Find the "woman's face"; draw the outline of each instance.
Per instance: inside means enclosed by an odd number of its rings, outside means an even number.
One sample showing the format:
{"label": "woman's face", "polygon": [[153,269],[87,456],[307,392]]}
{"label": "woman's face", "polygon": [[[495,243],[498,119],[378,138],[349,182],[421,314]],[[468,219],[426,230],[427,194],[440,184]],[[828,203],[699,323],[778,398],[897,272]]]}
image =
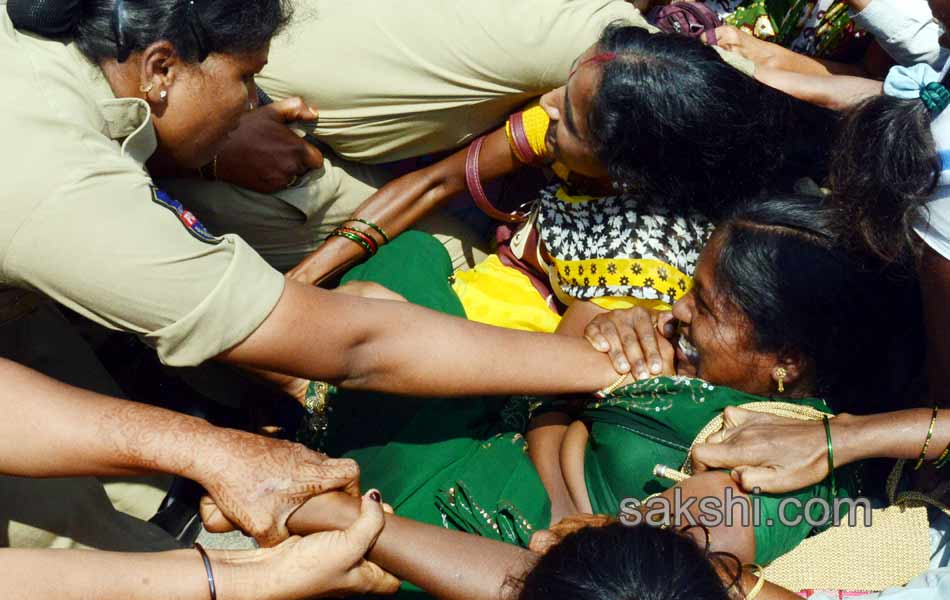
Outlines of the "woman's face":
{"label": "woman's face", "polygon": [[678,373],[701,378],[711,383],[766,397],[774,390],[771,371],[779,364],[777,355],[757,351],[753,346],[751,324],[741,312],[720,294],[715,282],[715,269],[720,251],[720,238],[715,233],[703,250],[695,272],[692,289],[673,306],[673,314],[681,323],[682,331],[676,351]]}
{"label": "woman's face", "polygon": [[555,159],[566,166],[573,172],[592,178],[602,178],[607,176],[606,168],[595,158],[591,143],[587,124],[591,101],[599,85],[602,63],[589,60],[599,53],[595,45],[577,58],[572,67],[572,71],[566,84],[542,96],[540,103],[551,120],[546,137],[546,146]]}
{"label": "woman's face", "polygon": [[211,161],[231,131],[237,128],[240,117],[256,103],[256,87],[253,78],[267,62],[268,48],[257,51],[238,54],[211,53],[202,63],[179,63],[173,83],[167,87],[168,95],[164,102],[153,104],[153,118],[161,152],[172,159],[181,168],[196,168]]}

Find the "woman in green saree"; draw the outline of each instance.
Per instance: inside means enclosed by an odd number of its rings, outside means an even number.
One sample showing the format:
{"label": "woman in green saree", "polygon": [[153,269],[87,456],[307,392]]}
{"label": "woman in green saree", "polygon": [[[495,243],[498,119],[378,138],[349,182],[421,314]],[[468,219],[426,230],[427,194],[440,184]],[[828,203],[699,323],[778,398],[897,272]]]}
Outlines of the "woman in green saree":
{"label": "woman in green saree", "polygon": [[[720,223],[699,259],[693,289],[675,304],[672,313],[681,326],[674,373],[625,386],[572,411],[568,399],[542,400],[528,398],[428,401],[417,411],[406,398],[336,396],[325,449],[360,461],[363,485],[378,488],[399,516],[526,547],[535,533],[573,513],[619,514],[626,498],[641,500],[653,494],[671,495],[673,483],[653,475],[655,465],[681,466],[697,433],[726,407],[776,399],[826,413],[833,412],[819,394],[831,400],[835,408],[856,409],[844,384],[849,371],[859,365],[873,368],[867,323],[875,306],[861,269],[832,244],[825,213],[809,199],[788,198],[761,202]],[[784,495],[755,495],[761,518],[756,524],[741,521],[734,508],[735,524],[710,527],[710,548],[733,554],[743,562],[766,564],[793,548],[814,530],[815,511],[802,520],[802,506],[813,497],[828,500],[858,492],[849,473],[836,473],[837,487],[830,481]],[[405,298],[456,315],[464,314],[448,283],[451,267],[440,244],[420,234],[406,233],[348,276],[347,281],[372,281]],[[726,472],[701,473],[676,486],[684,498],[744,497]],[[346,523],[330,523],[349,500],[331,497],[316,500],[300,517],[303,528],[337,527]],[[673,355],[673,344],[657,334],[663,356]],[[411,569],[396,573],[413,581]],[[364,294],[375,286],[360,282]],[[505,360],[504,348],[499,348],[498,361]]]}

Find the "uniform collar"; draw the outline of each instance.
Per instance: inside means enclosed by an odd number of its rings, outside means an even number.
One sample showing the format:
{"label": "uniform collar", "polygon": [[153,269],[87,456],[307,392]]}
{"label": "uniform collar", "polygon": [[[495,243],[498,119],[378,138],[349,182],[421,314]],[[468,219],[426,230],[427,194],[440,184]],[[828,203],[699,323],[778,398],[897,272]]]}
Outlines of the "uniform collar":
{"label": "uniform collar", "polygon": [[102,133],[111,139],[121,142],[121,152],[143,165],[154,153],[157,148],[157,138],[151,118],[151,108],[147,102],[138,98],[116,98],[102,70],[87,59],[74,44],[69,44],[69,50],[75,60],[79,62],[81,71],[89,84],[89,90],[102,118]]}

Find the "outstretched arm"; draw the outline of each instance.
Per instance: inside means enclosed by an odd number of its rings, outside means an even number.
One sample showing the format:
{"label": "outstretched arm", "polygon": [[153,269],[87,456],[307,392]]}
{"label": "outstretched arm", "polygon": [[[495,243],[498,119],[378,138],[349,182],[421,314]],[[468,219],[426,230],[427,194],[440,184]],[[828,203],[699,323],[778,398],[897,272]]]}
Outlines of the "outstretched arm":
{"label": "outstretched arm", "polygon": [[[519,547],[468,534],[421,523],[387,513],[385,527],[367,557],[387,571],[422,588],[431,594],[444,600],[499,600],[509,597],[510,583],[522,577],[533,565],[534,554]],[[312,499],[292,516],[289,525],[292,531],[303,534],[345,528],[358,516],[359,500],[341,494],[331,493]]]}
{"label": "outstretched arm", "polygon": [[[258,539],[263,545],[272,545],[287,537],[286,518],[309,497],[326,490],[355,485],[359,470],[352,460],[333,460],[295,444],[213,426],[200,419],[129,401],[116,399],[70,387],[14,363],[0,359],[0,446],[0,473],[30,477],[109,476],[164,472],[180,475],[198,481],[209,491],[219,511],[230,521]],[[263,489],[273,490],[262,496]]]}
{"label": "outstretched arm", "polygon": [[[802,421],[758,413],[735,407],[727,407],[724,414],[725,430],[705,443],[697,445],[693,453],[694,466],[700,471],[719,468],[732,470],[733,476],[745,490],[750,490],[757,487],[768,493],[783,493],[816,484],[827,477],[828,469],[826,433],[822,421]],[[835,466],[840,466],[872,457],[918,460],[932,420],[933,410],[924,408],[865,416],[839,415],[830,421]],[[940,413],[934,427],[934,433],[925,455],[925,460],[937,460],[950,443],[950,414]]]}
{"label": "outstretched arm", "polygon": [[[378,503],[366,497],[361,501],[354,498],[357,514],[345,530],[291,538],[277,547],[250,551],[208,551],[217,597],[227,600],[290,600],[372,593],[379,594],[393,593],[399,586],[396,579],[363,557],[383,527],[383,510]],[[197,551],[185,550],[157,553],[119,553],[83,550],[46,550],[0,549],[0,586],[8,600],[84,600],[90,598],[121,598],[125,600],[206,600],[211,592],[204,562]]]}
{"label": "outstretched arm", "polygon": [[759,81],[803,101],[836,111],[846,111],[869,97],[880,95],[883,91],[882,81],[847,75],[822,75],[804,74],[773,67],[764,66],[757,69],[755,76]]}
{"label": "outstretched arm", "polygon": [[[386,185],[364,202],[353,215],[353,219],[362,219],[377,224],[391,237],[396,236],[424,217],[446,200],[466,189],[465,166],[468,149],[466,148],[429,167],[406,175]],[[287,274],[290,279],[312,285],[316,285],[360,259],[364,253],[360,246],[344,238],[332,237]],[[510,150],[504,127],[488,135],[479,155],[479,171],[483,181],[491,180],[520,168],[522,164]],[[363,228],[380,243],[384,242],[380,234],[370,228]]]}
{"label": "outstretched arm", "polygon": [[317,380],[332,381],[351,389],[373,390],[424,396],[589,393],[612,384],[617,378],[608,357],[594,350],[586,340],[539,333],[529,333],[483,325],[402,302],[362,298],[336,293],[289,281],[275,310],[253,334],[219,358],[233,363]]}

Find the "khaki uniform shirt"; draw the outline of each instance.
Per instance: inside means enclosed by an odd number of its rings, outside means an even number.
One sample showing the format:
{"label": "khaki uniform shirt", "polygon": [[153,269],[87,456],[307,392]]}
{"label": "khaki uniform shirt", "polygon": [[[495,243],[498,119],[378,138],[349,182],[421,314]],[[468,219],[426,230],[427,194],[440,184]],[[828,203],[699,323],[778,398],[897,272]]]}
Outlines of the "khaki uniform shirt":
{"label": "khaki uniform shirt", "polygon": [[0,154],[0,287],[0,303],[17,301],[12,286],[40,292],[106,327],[132,332],[157,349],[161,360],[175,366],[196,365],[240,343],[265,320],[283,292],[284,279],[237,236],[212,237],[196,218],[173,199],[154,187],[143,165],[157,145],[148,104],[141,99],[116,99],[100,69],[86,60],[75,47],[15,31],[4,9],[0,18],[0,130],[5,138]]}
{"label": "khaki uniform shirt", "polygon": [[[299,95],[320,111],[315,134],[346,159],[375,164],[455,148],[468,142],[476,135],[502,124],[508,115],[526,102],[565,83],[574,60],[597,41],[607,24],[618,21],[656,31],[627,0],[298,0],[293,25],[272,43],[269,62],[257,81],[274,100]],[[725,59],[750,74],[754,69],[750,62],[725,52]]]}

